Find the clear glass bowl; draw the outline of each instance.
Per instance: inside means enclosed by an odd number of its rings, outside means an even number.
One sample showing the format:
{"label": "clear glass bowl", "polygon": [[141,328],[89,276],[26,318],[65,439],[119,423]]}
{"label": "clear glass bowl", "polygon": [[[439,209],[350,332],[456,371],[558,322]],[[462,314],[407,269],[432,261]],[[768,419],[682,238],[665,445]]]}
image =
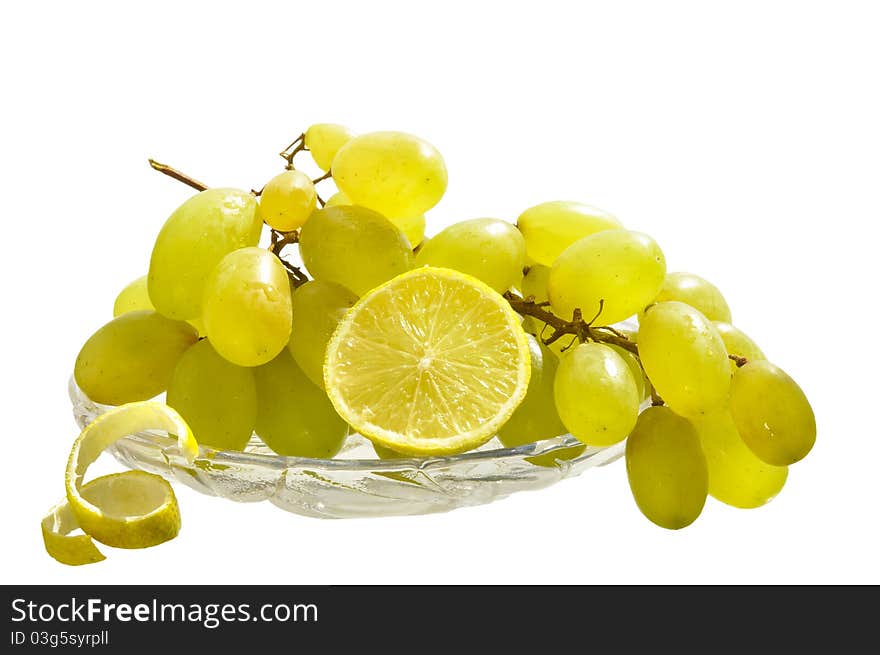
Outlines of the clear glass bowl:
{"label": "clear glass bowl", "polygon": [[[624,443],[606,448],[588,448],[576,457],[566,460],[556,459],[552,454],[580,443],[568,435],[507,449],[495,438],[477,450],[455,456],[388,460],[377,459],[370,442],[358,434],[350,434],[337,458],[331,460],[280,456],[272,453],[255,434],[244,452],[219,451],[203,446],[193,463],[189,464],[177,450],[176,441],[163,433],[143,432],[120,439],[110,450],[123,465],[161,475],[167,479],[181,482],[202,493],[241,502],[268,501],[285,510],[306,516],[336,518],[424,514],[487,503],[516,492],[543,488],[593,467],[609,463],[623,455]],[[109,408],[90,400],[78,387],[72,376],[68,387],[75,418],[81,429]],[[542,465],[528,461],[543,454]]]}

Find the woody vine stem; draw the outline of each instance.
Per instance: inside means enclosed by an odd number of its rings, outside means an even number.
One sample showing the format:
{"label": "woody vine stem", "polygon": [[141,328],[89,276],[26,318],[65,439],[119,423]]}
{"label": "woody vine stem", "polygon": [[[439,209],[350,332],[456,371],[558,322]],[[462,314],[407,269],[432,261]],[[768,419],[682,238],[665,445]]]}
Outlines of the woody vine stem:
{"label": "woody vine stem", "polygon": [[[514,311],[523,316],[530,316],[542,322],[552,330],[546,338],[543,333],[539,337],[545,345],[550,345],[566,335],[573,335],[572,343],[592,341],[618,346],[639,357],[637,344],[621,332],[612,327],[595,325],[602,312],[604,302],[600,300],[598,313],[589,321],[585,320],[580,309],[575,309],[571,320],[565,320],[548,311],[549,302],[536,302],[533,297],[523,297],[509,291],[502,294]],[[308,277],[300,268],[289,263],[280,256],[285,246],[299,242],[299,230],[286,233],[271,229],[269,250],[279,257],[287,270],[294,288],[308,282]],[[152,168],[199,191],[209,189],[207,185],[167,165],[148,159]],[[306,150],[304,135],[301,135],[279,154],[287,162],[286,167],[289,171],[294,169],[293,160],[298,153]],[[740,368],[748,362],[746,358],[731,354],[729,358]],[[329,171],[322,176],[312,181],[316,184],[332,177]],[[653,404],[662,404],[662,399],[653,394]],[[262,191],[252,191],[258,197]],[[322,207],[325,203],[319,198]]]}

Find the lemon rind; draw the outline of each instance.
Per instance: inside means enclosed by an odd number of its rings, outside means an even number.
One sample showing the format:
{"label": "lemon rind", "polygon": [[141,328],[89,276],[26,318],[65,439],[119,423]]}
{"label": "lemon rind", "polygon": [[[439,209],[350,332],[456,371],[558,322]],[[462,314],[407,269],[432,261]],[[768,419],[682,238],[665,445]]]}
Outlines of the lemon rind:
{"label": "lemon rind", "polygon": [[[129,471],[103,476],[84,484],[83,480],[88,468],[108,446],[129,435],[146,430],[161,430],[177,436],[179,450],[190,463],[198,452],[198,445],[190,429],[180,415],[168,406],[152,401],[144,401],[120,406],[97,418],[82,431],[72,446],[65,474],[66,499],[49,510],[40,523],[45,549],[58,562],[70,565],[81,565],[100,561],[105,558],[95,545],[94,541],[121,548],[143,548],[165,542],[177,535],[181,524],[178,504],[170,483],[160,476],[142,471]],[[98,497],[126,484],[138,484],[141,490],[150,487],[163,500],[148,512],[119,515],[107,513],[82,494],[91,490]],[[85,534],[69,534],[80,527]]]}

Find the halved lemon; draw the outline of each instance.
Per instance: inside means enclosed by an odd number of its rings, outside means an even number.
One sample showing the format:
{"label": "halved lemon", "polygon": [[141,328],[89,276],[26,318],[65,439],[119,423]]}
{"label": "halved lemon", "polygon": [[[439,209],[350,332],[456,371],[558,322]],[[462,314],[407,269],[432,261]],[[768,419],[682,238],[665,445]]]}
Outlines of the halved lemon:
{"label": "halved lemon", "polygon": [[424,267],[403,274],[366,294],[347,314],[328,343],[324,370],[325,388],[338,413],[359,432],[380,446],[411,455],[446,455],[467,451],[488,441],[513,412],[526,393],[530,374],[529,347],[519,318],[500,294],[471,276],[443,268]]}
{"label": "halved lemon", "polygon": [[[122,405],[97,418],[83,430],[74,443],[68,460],[65,478],[66,499],[51,509],[42,520],[41,527],[46,551],[58,561],[72,566],[102,561],[104,557],[94,544],[93,539],[108,545],[121,548],[143,548],[159,544],[176,536],[180,528],[180,515],[175,495],[169,483],[160,476],[142,471],[129,471],[104,476],[83,484],[87,469],[108,446],[125,436],[148,430],[158,430],[177,436],[178,448],[188,461],[192,461],[198,451],[198,446],[188,426],[175,410],[158,402],[145,401]],[[84,534],[72,534],[79,527]]]}

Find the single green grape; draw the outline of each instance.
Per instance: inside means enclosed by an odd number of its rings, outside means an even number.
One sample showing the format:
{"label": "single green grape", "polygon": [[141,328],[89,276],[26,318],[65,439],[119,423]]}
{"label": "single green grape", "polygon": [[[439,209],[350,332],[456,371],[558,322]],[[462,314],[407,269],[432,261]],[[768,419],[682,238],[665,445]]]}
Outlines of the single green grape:
{"label": "single green grape", "polygon": [[200,337],[207,337],[207,332],[204,326],[204,321],[200,318],[197,318],[186,321],[196,329]]}
{"label": "single green grape", "polygon": [[640,401],[637,385],[627,364],[615,351],[603,344],[589,342],[577,345],[561,359],[555,376],[554,387],[555,404],[561,420],[570,433],[581,442],[593,446],[608,446],[623,440],[633,428],[637,419]]}
{"label": "single green grape", "polygon": [[[400,218],[390,218],[388,219],[402,231],[413,249],[417,247],[423,241],[426,227],[426,221],[424,213],[416,215]],[[349,205],[353,204],[347,196],[342,192],[338,192],[327,200],[324,207],[330,207],[342,205]]]}
{"label": "single green grape", "polygon": [[707,498],[709,479],[707,464],[696,430],[688,420],[677,415],[670,408],[657,406],[646,409],[640,416],[627,441],[625,454],[627,473],[631,490],[638,507],[647,518],[660,527],[673,530],[688,526],[698,518]]}
{"label": "single green grape", "polygon": [[314,278],[342,285],[359,296],[363,295],[375,287],[412,268],[413,254],[407,239],[399,229],[381,214],[364,207],[351,205],[325,208],[316,211],[302,228],[299,244],[301,256],[308,271]]}
{"label": "single green grape", "polygon": [[[727,350],[728,354],[747,358],[748,361],[767,359],[765,355],[754,341],[740,329],[728,323],[719,321],[712,321],[721,336]],[[732,372],[736,372],[737,366],[735,362],[731,359],[730,364]]]}
{"label": "single green grape", "polygon": [[327,199],[324,206],[326,208],[335,206],[346,205],[351,205],[353,204],[347,196],[342,192],[338,191]]}
{"label": "single green grape", "polygon": [[166,392],[166,403],[178,411],[190,427],[197,441],[201,444],[222,450],[242,451],[246,446],[255,427],[257,410],[257,393],[252,369],[238,366],[229,362],[215,351],[208,339],[203,339],[186,351],[175,368]]}
{"label": "single green grape", "polygon": [[319,280],[313,280],[295,289],[292,298],[293,318],[291,336],[288,347],[295,361],[311,381],[319,387],[324,388],[323,368],[327,344],[338,324],[348,310],[357,300],[357,296],[342,286],[332,283]]}
{"label": "single green grape", "polygon": [[[116,317],[131,311],[148,310],[155,311],[148,292],[148,276],[143,276],[131,282],[119,293],[114,304],[113,315]],[[200,336],[206,336],[203,324],[200,318],[196,318],[185,321],[195,328]]]}
{"label": "single green grape", "polygon": [[602,231],[577,241],[561,253],[552,266],[548,284],[549,297],[555,314],[569,320],[575,308],[579,308],[585,320],[590,320],[598,313],[603,300],[602,310],[597,323],[603,325],[613,324],[639,312],[655,298],[663,283],[666,271],[664,255],[653,239],[643,234],[619,229]]}
{"label": "single green grape", "polygon": [[548,301],[549,297],[547,288],[551,269],[547,266],[536,264],[529,267],[522,281],[522,293],[524,298],[532,298],[536,303],[540,303]]}
{"label": "single green grape", "polygon": [[654,301],[660,302],[673,300],[683,302],[695,308],[711,321],[717,321],[730,322],[731,314],[728,304],[718,288],[704,279],[694,274],[679,272],[667,273],[663,286]]}
{"label": "single green grape", "polygon": [[765,504],[778,494],[787,480],[788,468],[769,465],[761,460],[745,445],[728,411],[724,409],[705,416],[693,422],[699,436],[707,462],[709,479],[708,492],[717,500],[738,508],[755,508]]}
{"label": "single green grape", "polygon": [[631,352],[624,347],[613,344],[605,344],[610,348],[616,352],[627,365],[635,381],[639,400],[642,401],[650,395],[650,388],[643,369],[637,357]]}
{"label": "single green grape", "polygon": [[445,192],[447,184],[447,171],[442,156],[432,145],[417,137],[400,132],[375,132],[354,137],[338,150],[332,164],[332,173],[339,190],[345,193],[354,204],[370,208],[387,217],[396,218],[422,214],[437,204]]}
{"label": "single green grape", "polygon": [[515,291],[521,295],[522,293],[522,282],[524,278],[525,274],[525,267],[516,277],[514,283],[511,288]]}
{"label": "single green grape", "polygon": [[466,273],[481,280],[500,293],[510,289],[522,274],[525,254],[525,246],[521,233],[511,224],[498,219],[485,218],[463,221],[449,226],[426,242],[416,255],[416,266],[433,266],[449,268]]}
{"label": "single green grape", "polygon": [[316,208],[317,200],[317,193],[314,185],[309,177],[301,171],[295,170],[287,170],[272,178],[264,187],[260,196],[260,207],[262,219],[271,227],[282,232],[292,231],[301,227]]}
{"label": "single green grape", "polygon": [[129,283],[118,295],[114,303],[113,316],[117,317],[123,314],[131,311],[148,310],[156,310],[150,300],[147,287],[147,276],[142,276]]}
{"label": "single green grape", "polygon": [[130,402],[148,400],[165,391],[177,363],[186,350],[196,343],[198,336],[194,328],[185,322],[170,319],[152,310],[138,310],[124,313],[97,330],[84,344],[76,359],[74,374],[77,385],[92,401],[108,405],[119,405]]}
{"label": "single green grape", "polygon": [[281,261],[272,253],[257,246],[237,250],[225,256],[212,272],[205,285],[204,313],[203,317],[208,336],[217,352],[229,361],[240,366],[256,366],[270,361],[287,345],[291,330],[291,296],[289,279]]}
{"label": "single green grape", "polygon": [[426,225],[426,219],[424,214],[417,214],[417,215],[400,218],[388,219],[401,230],[407,239],[412,249],[416,249],[424,240]]}
{"label": "single green grape", "polygon": [[373,447],[379,459],[384,460],[390,460],[413,457],[413,455],[409,454],[400,453],[389,448],[373,443]]}
{"label": "single green grape", "polygon": [[786,466],[797,462],[806,456],[813,447],[816,437],[816,423],[814,413],[804,393],[794,380],[778,367],[766,360],[755,360],[738,369],[734,374],[730,392],[730,411],[734,422],[744,442],[762,461],[775,466]]}
{"label": "single green grape", "polygon": [[305,143],[318,167],[328,172],[339,149],[355,136],[353,131],[343,125],[328,123],[312,124],[304,133]]}
{"label": "single green grape", "polygon": [[288,351],[284,349],[277,357],[270,362],[254,369],[258,402],[256,432],[271,449],[280,455],[316,458],[332,458],[340,449],[347,433],[348,426],[337,414],[325,392],[313,384],[297,365]]}
{"label": "single green grape", "polygon": [[578,202],[562,201],[551,201],[534,206],[523,212],[517,220],[517,226],[524,236],[528,256],[537,263],[550,267],[563,251],[578,240],[601,231],[613,229],[622,229],[621,223],[613,216],[603,211]]}
{"label": "single green grape", "polygon": [[715,326],[698,311],[689,305],[674,300],[651,305],[642,316],[638,338],[639,355],[648,378],[664,401],[679,414],[690,417],[696,417],[720,408],[725,404],[730,386],[730,374],[729,359],[723,342]]}
{"label": "single green grape", "polygon": [[209,274],[225,255],[239,248],[257,245],[260,237],[262,221],[257,200],[253,194],[236,189],[220,188],[200,192],[183,203],[166,221],[157,238],[152,253],[148,278],[148,288],[151,301],[159,312],[169,317],[184,320],[201,317],[204,286]]}
{"label": "single green grape", "polygon": [[559,417],[554,401],[554,385],[558,364],[557,358],[553,355],[531,335],[527,335],[531,358],[531,374],[526,395],[509,419],[499,430],[497,436],[505,447],[514,447],[566,434],[567,430]]}

